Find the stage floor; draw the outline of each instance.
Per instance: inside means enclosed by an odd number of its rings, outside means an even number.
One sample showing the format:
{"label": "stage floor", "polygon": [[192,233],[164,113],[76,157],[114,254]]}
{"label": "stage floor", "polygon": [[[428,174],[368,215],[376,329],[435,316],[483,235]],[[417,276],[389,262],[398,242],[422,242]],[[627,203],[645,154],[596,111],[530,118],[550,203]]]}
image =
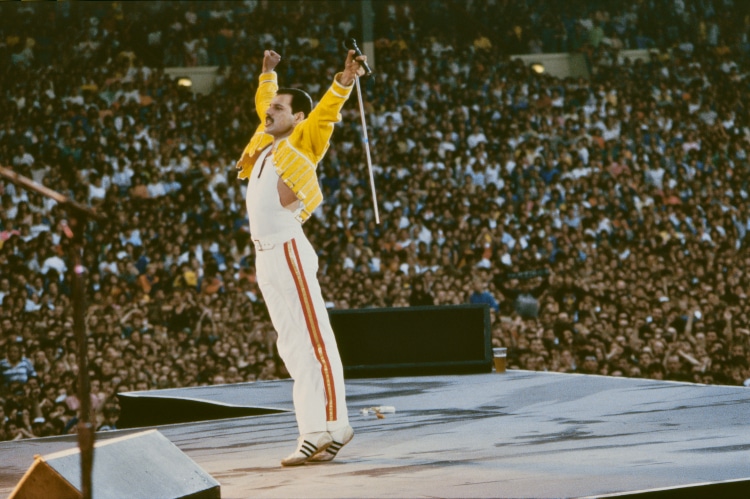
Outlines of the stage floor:
{"label": "stage floor", "polygon": [[[348,405],[355,438],[332,463],[283,468],[278,462],[295,447],[296,425],[293,412],[211,421],[160,426],[158,430],[221,484],[223,499],[257,497],[281,498],[424,497],[515,497],[522,498],[624,495],[640,491],[679,488],[700,484],[739,483],[750,491],[750,390],[741,387],[713,386],[634,379],[518,371],[498,374],[347,380]],[[135,396],[184,398],[228,404],[291,410],[291,382],[285,381],[144,392]],[[0,443],[0,495],[6,498],[33,461],[34,454],[47,454],[77,445],[73,436]],[[360,411],[371,406],[394,406],[397,411],[380,419]],[[97,439],[119,436],[139,430],[97,433]]]}

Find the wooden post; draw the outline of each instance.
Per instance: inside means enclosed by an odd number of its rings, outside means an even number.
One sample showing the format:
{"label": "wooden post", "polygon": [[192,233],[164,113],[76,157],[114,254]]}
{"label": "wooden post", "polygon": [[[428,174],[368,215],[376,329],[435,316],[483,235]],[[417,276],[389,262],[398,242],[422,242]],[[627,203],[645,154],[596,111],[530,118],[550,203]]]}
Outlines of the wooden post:
{"label": "wooden post", "polygon": [[75,338],[78,343],[78,396],[80,400],[80,415],[77,430],[81,459],[81,490],[84,499],[92,499],[92,476],[95,430],[90,420],[91,416],[90,386],[88,373],[87,344],[85,325],[85,270],[82,257],[85,225],[88,217],[99,219],[103,218],[91,208],[81,204],[6,167],[0,166],[0,176],[25,189],[31,190],[56,201],[67,211],[70,218],[69,230],[64,231],[70,240],[70,257],[72,264],[72,297]]}

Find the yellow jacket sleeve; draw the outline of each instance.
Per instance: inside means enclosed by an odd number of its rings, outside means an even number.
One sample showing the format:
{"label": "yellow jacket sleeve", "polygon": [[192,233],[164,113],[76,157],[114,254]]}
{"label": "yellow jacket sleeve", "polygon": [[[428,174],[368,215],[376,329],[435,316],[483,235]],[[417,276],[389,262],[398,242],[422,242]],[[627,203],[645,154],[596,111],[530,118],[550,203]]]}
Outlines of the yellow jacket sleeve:
{"label": "yellow jacket sleeve", "polygon": [[256,112],[260,120],[260,123],[250,141],[244,150],[236,166],[240,171],[238,175],[239,179],[244,179],[248,178],[260,153],[264,149],[273,142],[273,138],[264,132],[266,113],[274,96],[278,90],[277,75],[274,71],[269,73],[262,73],[259,78],[259,85],[255,95]]}
{"label": "yellow jacket sleeve", "polygon": [[344,104],[351,94],[353,86],[343,87],[335,77],[331,86],[304,122],[299,124],[289,138],[290,144],[304,153],[316,165],[324,156],[329,146],[335,123],[339,122],[342,118],[340,112]]}

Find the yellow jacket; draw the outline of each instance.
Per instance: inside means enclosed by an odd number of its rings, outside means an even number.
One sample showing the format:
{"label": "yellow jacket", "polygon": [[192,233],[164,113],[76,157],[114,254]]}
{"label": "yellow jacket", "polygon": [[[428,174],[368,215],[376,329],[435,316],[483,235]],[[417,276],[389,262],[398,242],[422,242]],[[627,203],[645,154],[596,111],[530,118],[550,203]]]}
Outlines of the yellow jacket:
{"label": "yellow jacket", "polygon": [[[340,111],[351,93],[353,86],[344,87],[335,80],[317,105],[303,121],[296,126],[291,134],[278,142],[273,152],[274,165],[277,173],[288,187],[295,193],[301,205],[297,218],[301,223],[305,222],[322,201],[323,197],[316,174],[317,165],[324,156],[329,146],[335,123],[341,120]],[[260,123],[237,164],[240,179],[248,179],[257,159],[262,151],[274,142],[274,138],[264,132],[265,114],[278,89],[276,72],[261,73],[255,99],[256,108]]]}

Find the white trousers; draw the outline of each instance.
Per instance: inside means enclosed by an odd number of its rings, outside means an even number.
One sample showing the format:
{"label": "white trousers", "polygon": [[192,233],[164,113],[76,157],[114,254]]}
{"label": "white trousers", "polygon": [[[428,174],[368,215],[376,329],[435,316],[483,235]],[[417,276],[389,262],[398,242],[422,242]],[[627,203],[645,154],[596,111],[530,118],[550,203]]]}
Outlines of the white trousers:
{"label": "white trousers", "polygon": [[256,272],[259,285],[278,336],[277,345],[278,351],[294,381],[293,400],[300,434],[323,431],[333,431],[349,424],[345,396],[343,369],[335,338],[317,277],[318,256],[301,229],[290,240],[283,236],[254,242],[256,247]]}

